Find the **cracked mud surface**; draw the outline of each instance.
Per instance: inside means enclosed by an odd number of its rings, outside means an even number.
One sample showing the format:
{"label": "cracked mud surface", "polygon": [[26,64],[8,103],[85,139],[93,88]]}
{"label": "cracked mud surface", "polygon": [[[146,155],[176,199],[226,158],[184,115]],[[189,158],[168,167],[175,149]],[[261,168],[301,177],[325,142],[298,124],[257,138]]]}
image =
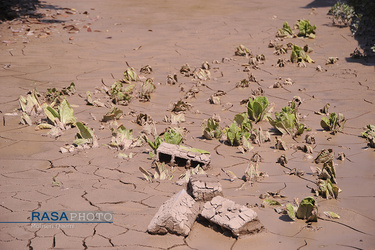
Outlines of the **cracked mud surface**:
{"label": "cracked mud surface", "polygon": [[[357,45],[349,30],[332,27],[332,22],[326,14],[330,7],[305,8],[311,1],[214,1],[169,1],[165,2],[151,1],[67,1],[47,0],[37,11],[46,15],[39,20],[31,18],[24,24],[17,20],[0,23],[0,80],[0,151],[0,221],[29,221],[32,211],[114,211],[114,224],[80,224],[58,228],[33,228],[28,224],[0,224],[0,249],[7,249],[198,249],[247,249],[250,244],[255,249],[287,248],[296,249],[324,247],[328,249],[341,248],[369,249],[375,245],[375,215],[373,209],[375,202],[374,150],[367,148],[365,140],[359,136],[366,124],[375,124],[375,90],[373,62],[345,60]],[[303,101],[300,110],[317,142],[313,157],[323,148],[332,148],[335,153],[344,152],[348,159],[343,162],[336,160],[337,180],[342,191],[336,201],[317,198],[321,219],[310,226],[302,221],[291,222],[286,215],[276,214],[271,206],[253,208],[266,230],[259,234],[237,240],[215,231],[200,223],[195,223],[188,237],[172,235],[151,235],[146,232],[147,226],[163,202],[182,189],[174,181],[185,171],[177,168],[173,181],[147,183],[138,168],[151,169],[151,161],[147,153],[148,146],[126,150],[135,156],[127,160],[116,158],[118,152],[103,145],[109,143],[111,136],[109,128],[100,131],[100,122],[93,120],[93,116],[101,118],[108,109],[89,106],[80,96],[101,86],[103,81],[108,86],[121,77],[128,63],[138,70],[146,64],[152,65],[154,82],[159,84],[151,97],[151,102],[143,103],[133,100],[129,106],[118,106],[126,114],[119,121],[139,135],[141,129],[128,112],[147,113],[157,122],[158,133],[170,125],[163,122],[164,115],[169,115],[172,104],[180,99],[193,85],[191,79],[179,74],[180,67],[187,63],[194,67],[223,58],[233,58],[218,64],[211,64],[211,80],[205,81],[196,97],[186,100],[194,106],[185,114],[186,122],[181,124],[189,130],[184,144],[211,152],[211,168],[206,172],[217,176],[222,184],[224,197],[243,205],[262,204],[259,195],[269,191],[275,192],[287,186],[280,192],[288,198],[278,199],[282,204],[311,195],[309,187],[313,187],[315,179],[309,167],[316,165],[301,150],[274,151],[275,136],[271,134],[271,141],[255,146],[251,153],[241,154],[237,148],[219,144],[218,140],[201,141],[201,122],[216,113],[222,117],[221,125],[230,125],[234,115],[247,110],[239,101],[250,96],[252,91],[260,86],[265,90],[265,95],[278,111],[297,94]],[[33,127],[19,125],[19,116],[4,115],[18,109],[18,97],[35,87],[42,92],[51,87],[63,88],[72,82],[76,83],[77,93],[67,99],[74,105],[75,116],[95,129],[101,147],[62,155],[58,148],[73,141],[76,129],[67,130],[56,140],[42,135],[46,131],[35,131]],[[304,17],[318,26],[316,40],[288,39],[282,43],[293,42],[300,46],[307,44],[315,50],[311,55],[315,62],[302,69],[290,63],[283,68],[274,67],[278,58],[267,45],[285,20],[291,24]],[[250,69],[259,83],[251,83],[249,88],[235,88],[236,83],[247,76],[241,65],[249,61],[245,57],[234,57],[234,49],[242,43],[256,54],[264,54],[267,60],[256,69]],[[230,182],[220,169],[229,170],[241,177],[253,152],[258,152],[263,158],[259,168],[270,176],[242,188],[243,180]],[[330,112],[342,112],[348,120],[342,133],[332,136],[320,128],[320,116],[313,114],[327,103],[331,103]],[[295,84],[281,88],[268,88],[280,78],[292,78]],[[219,90],[227,92],[221,98],[221,105],[210,105],[208,99]],[[167,75],[178,73],[179,84],[171,86],[165,84]],[[324,217],[323,210],[336,212],[342,217],[335,221]],[[288,169],[275,162],[284,152],[288,158]],[[294,167],[305,172],[303,178],[285,173]],[[340,57],[335,65],[324,65],[329,56]],[[68,33],[67,28],[71,24],[80,29],[79,33]],[[272,128],[267,121],[256,124],[266,130]],[[60,186],[51,186],[54,175],[61,182]],[[286,136],[285,141],[290,145],[301,145]],[[73,8],[77,11],[70,15],[64,8]],[[328,71],[319,72],[314,69],[319,65]]]}

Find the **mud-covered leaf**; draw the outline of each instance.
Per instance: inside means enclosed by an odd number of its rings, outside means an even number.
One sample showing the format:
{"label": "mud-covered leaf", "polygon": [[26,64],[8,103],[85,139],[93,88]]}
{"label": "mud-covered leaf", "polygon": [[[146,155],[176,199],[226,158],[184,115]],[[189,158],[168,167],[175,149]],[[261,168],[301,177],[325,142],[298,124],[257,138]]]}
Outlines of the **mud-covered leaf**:
{"label": "mud-covered leaf", "polygon": [[265,199],[264,198],[263,203],[273,206],[281,206],[280,202],[277,201],[272,199]]}
{"label": "mud-covered leaf", "polygon": [[66,99],[65,98],[59,106],[58,109],[60,121],[65,125],[73,125],[76,123],[76,119],[74,116],[74,111]]}
{"label": "mud-covered leaf", "polygon": [[79,131],[79,135],[80,135],[79,137],[83,139],[93,139],[93,132],[81,122],[77,122],[76,125]]}
{"label": "mud-covered leaf", "polygon": [[25,112],[23,112],[21,116],[20,123],[24,125],[27,125],[32,126],[32,121],[28,114]]}
{"label": "mud-covered leaf", "polygon": [[317,204],[314,198],[312,197],[305,197],[300,203],[296,213],[296,217],[299,219],[303,219],[308,221],[306,222],[315,222],[317,221],[318,211]]}
{"label": "mud-covered leaf", "polygon": [[288,215],[293,221],[296,220],[296,210],[294,206],[290,203],[287,203],[286,206],[286,210]]}
{"label": "mud-covered leaf", "polygon": [[315,163],[326,163],[332,161],[334,158],[334,153],[332,149],[325,149],[321,150],[317,157],[315,159]]}
{"label": "mud-covered leaf", "polygon": [[116,120],[120,119],[123,113],[123,111],[115,106],[114,106],[103,116],[102,121],[102,122],[106,122],[112,120]]}
{"label": "mud-covered leaf", "polygon": [[340,219],[340,216],[336,213],[329,211],[325,211],[323,212],[328,218],[333,219]]}
{"label": "mud-covered leaf", "polygon": [[197,153],[204,154],[210,154],[210,152],[202,149],[192,148],[181,145],[180,148],[180,149],[185,151]]}
{"label": "mud-covered leaf", "polygon": [[251,51],[243,45],[242,44],[238,46],[235,51],[235,55],[238,56],[248,56],[252,55]]}

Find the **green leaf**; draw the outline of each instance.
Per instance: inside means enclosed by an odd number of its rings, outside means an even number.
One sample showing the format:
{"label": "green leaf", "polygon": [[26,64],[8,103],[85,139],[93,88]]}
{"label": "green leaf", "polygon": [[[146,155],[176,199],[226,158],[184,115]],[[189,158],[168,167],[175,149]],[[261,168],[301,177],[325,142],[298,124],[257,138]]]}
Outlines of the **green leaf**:
{"label": "green leaf", "polygon": [[323,212],[328,218],[333,219],[340,219],[340,216],[336,213],[329,211],[325,211]]}
{"label": "green leaf", "polygon": [[294,206],[290,203],[287,203],[286,206],[287,213],[288,215],[293,221],[296,220],[296,214]]}
{"label": "green leaf", "polygon": [[305,219],[308,221],[317,221],[317,214],[318,210],[317,209],[316,202],[313,197],[305,197],[301,202],[297,210],[296,217],[299,219]]}
{"label": "green leaf", "polygon": [[174,129],[171,129],[171,128],[167,130],[168,131],[164,133],[164,138],[165,142],[172,144],[176,144],[177,145],[181,143],[183,139],[182,135]]}
{"label": "green leaf", "polygon": [[103,116],[102,121],[105,122],[106,122],[110,120],[116,120],[120,119],[123,113],[124,112],[120,109],[119,109],[115,106],[114,106]]}
{"label": "green leaf", "polygon": [[275,205],[280,206],[281,205],[280,202],[279,202],[275,200],[269,199],[265,199],[264,198],[263,203],[265,203],[269,205]]}
{"label": "green leaf", "polygon": [[92,139],[93,137],[93,132],[81,122],[77,122],[76,125],[79,131],[80,138],[85,139]]}
{"label": "green leaf", "polygon": [[64,99],[62,103],[59,105],[58,110],[60,118],[60,121],[65,125],[73,125],[76,123],[76,119],[74,116],[74,111],[71,107],[66,99]]}
{"label": "green leaf", "polygon": [[180,149],[185,151],[198,153],[203,154],[210,154],[210,152],[205,150],[194,148],[187,147],[182,145],[180,145]]}

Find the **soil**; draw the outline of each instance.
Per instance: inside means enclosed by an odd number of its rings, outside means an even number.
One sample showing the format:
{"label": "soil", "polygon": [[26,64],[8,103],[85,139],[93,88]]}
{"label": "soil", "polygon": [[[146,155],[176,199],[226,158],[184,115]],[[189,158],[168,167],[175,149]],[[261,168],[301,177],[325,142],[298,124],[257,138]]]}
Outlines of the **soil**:
{"label": "soil", "polygon": [[[374,61],[362,59],[351,59],[350,55],[358,45],[348,28],[335,27],[327,13],[334,1],[293,0],[289,1],[223,1],[132,1],[110,0],[65,1],[47,0],[37,5],[36,14],[1,22],[0,27],[0,77],[0,113],[2,122],[0,126],[0,222],[30,221],[31,211],[114,211],[114,224],[76,224],[71,227],[36,228],[28,224],[0,223],[0,249],[46,249],[50,248],[71,249],[151,249],[249,249],[289,248],[370,249],[375,245],[375,200],[374,171],[375,153],[359,135],[367,124],[375,124],[375,104]],[[173,235],[151,235],[146,232],[147,226],[163,202],[183,188],[175,183],[185,169],[176,167],[173,180],[147,182],[138,168],[142,167],[153,172],[148,145],[126,150],[126,154],[133,153],[133,158],[121,159],[116,157],[119,152],[106,146],[112,140],[109,125],[99,122],[109,107],[86,106],[85,96],[88,90],[108,105],[109,99],[95,90],[111,84],[120,78],[129,65],[137,70],[148,64],[154,69],[151,75],[157,86],[149,102],[139,102],[136,98],[127,106],[117,106],[125,113],[119,122],[138,136],[143,128],[136,124],[134,114],[146,113],[152,117],[160,133],[171,125],[162,119],[171,113],[172,106],[197,82],[179,73],[181,66],[187,63],[193,68],[201,66],[205,60],[211,64],[211,80],[203,81],[195,98],[185,100],[192,104],[192,109],[185,112],[186,122],[179,124],[187,129],[184,145],[211,151],[211,169],[206,171],[218,177],[223,187],[223,196],[241,204],[253,207],[265,228],[264,232],[244,238],[235,239],[213,229],[202,223],[196,222],[187,238]],[[286,151],[274,150],[275,134],[267,120],[253,125],[271,131],[271,142],[266,142],[243,154],[235,147],[228,146],[217,140],[202,140],[201,123],[215,113],[221,116],[221,126],[230,125],[235,114],[247,111],[240,101],[249,97],[258,87],[262,87],[268,100],[276,105],[274,111],[280,111],[295,95],[303,98],[299,112],[304,116],[303,121],[315,136],[316,144],[312,157],[295,148],[303,143],[304,135],[293,140],[289,135],[282,138],[292,148]],[[60,147],[73,142],[77,129],[72,128],[56,139],[45,136],[46,130],[35,131],[35,126],[20,125],[18,97],[35,88],[42,93],[53,87],[60,89],[67,86],[72,82],[76,83],[77,93],[66,98],[73,107],[77,120],[86,122],[99,138],[100,147],[63,154],[59,152]],[[347,158],[344,162],[335,159],[338,185],[342,191],[337,200],[316,197],[320,217],[316,223],[308,224],[302,220],[292,221],[287,216],[276,213],[273,206],[263,205],[260,195],[268,191],[276,192],[286,186],[280,193],[287,197],[277,199],[282,205],[311,195],[316,179],[309,167],[320,166],[312,162],[320,150],[330,148],[336,153],[344,152]],[[301,68],[290,62],[283,67],[276,67],[278,58],[290,59],[290,51],[284,55],[275,55],[268,45],[286,20],[291,26],[299,19],[307,19],[317,26],[316,39],[288,38],[278,42],[285,45],[290,42],[299,46],[309,45],[314,51],[309,56],[316,62]],[[243,180],[230,181],[221,168],[242,176],[254,152],[263,156],[258,168],[269,175],[261,180],[241,187]],[[334,135],[322,130],[320,125],[321,115],[314,114],[330,102],[330,112],[342,112],[347,119],[344,130]],[[234,55],[235,48],[241,44],[245,45],[256,55],[264,53],[266,60],[248,72],[243,71],[249,59]],[[289,169],[296,168],[305,172],[305,176],[288,175],[289,170],[275,161],[283,154],[287,154]],[[259,81],[246,88],[235,88],[236,83],[247,77],[252,72]],[[282,88],[268,88],[281,78],[292,78],[295,84]],[[210,104],[208,100],[218,89],[226,92],[219,105]],[[167,74],[178,75],[178,84],[166,85]],[[324,211],[337,212],[341,218],[336,220],[325,217]],[[337,64],[325,65],[328,57],[339,57]],[[53,177],[60,181],[60,186],[52,185]],[[324,69],[321,73],[315,69],[319,64]]]}

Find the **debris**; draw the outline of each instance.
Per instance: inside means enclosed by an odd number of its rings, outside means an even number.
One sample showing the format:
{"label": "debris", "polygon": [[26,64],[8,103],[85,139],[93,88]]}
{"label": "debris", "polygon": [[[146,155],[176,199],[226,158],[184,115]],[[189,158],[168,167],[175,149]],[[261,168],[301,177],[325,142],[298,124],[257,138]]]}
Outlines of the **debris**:
{"label": "debris", "polygon": [[315,163],[326,163],[332,161],[334,157],[334,153],[332,149],[324,149],[322,150],[321,150],[317,157],[316,156]]}
{"label": "debris", "polygon": [[192,226],[196,219],[199,212],[199,206],[192,197],[188,195],[184,189],[173,196],[163,204],[153,218],[148,226],[147,231],[151,234],[164,234],[169,233],[186,236],[188,235],[190,231]]}
{"label": "debris", "polygon": [[191,176],[187,186],[187,192],[197,201],[201,201],[206,202],[211,200],[216,196],[221,195],[219,196],[223,196],[222,187],[219,181],[215,176],[206,174],[197,174],[199,175],[195,175]]}
{"label": "debris", "polygon": [[235,202],[220,196],[215,196],[212,200],[205,203],[202,211],[201,216],[211,222],[219,226],[230,231],[234,237],[238,238],[237,237],[248,234],[253,234],[261,232],[265,228],[258,219],[257,214],[255,211],[242,205],[234,203]]}
{"label": "debris", "polygon": [[168,163],[169,161],[172,165],[176,164],[179,166],[192,167],[196,167],[198,164],[201,165],[204,170],[206,170],[211,160],[211,154],[207,151],[171,144],[164,142],[162,142],[156,151],[157,153],[157,158],[159,162],[164,162]]}

